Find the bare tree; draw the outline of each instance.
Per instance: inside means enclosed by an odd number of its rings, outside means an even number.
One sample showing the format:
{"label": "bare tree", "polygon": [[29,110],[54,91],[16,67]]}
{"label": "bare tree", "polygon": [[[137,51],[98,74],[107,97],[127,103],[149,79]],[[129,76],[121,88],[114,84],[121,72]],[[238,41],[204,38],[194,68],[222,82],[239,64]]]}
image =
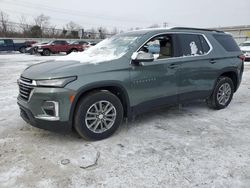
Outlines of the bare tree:
{"label": "bare tree", "polygon": [[6,36],[8,31],[8,26],[9,18],[8,14],[7,14],[2,11],[0,11],[0,30],[3,35]]}
{"label": "bare tree", "polygon": [[66,29],[72,31],[77,31],[82,28],[81,27],[81,26],[72,21],[70,21],[70,22],[66,24]]}
{"label": "bare tree", "polygon": [[[46,32],[44,31],[49,27],[50,23],[50,21],[49,23],[50,17],[48,16],[43,15],[45,14],[41,14],[35,18],[34,19],[35,25],[33,27],[33,31],[35,27],[35,31],[39,31],[40,29],[41,33],[39,34],[41,34],[40,38],[41,37],[44,35],[42,34]],[[40,32],[36,32],[36,36],[38,33]]]}
{"label": "bare tree", "polygon": [[71,21],[67,24],[65,25],[67,26],[65,26],[68,31],[68,37],[77,38],[78,38],[78,33],[81,28],[81,26],[72,21]]}
{"label": "bare tree", "polygon": [[111,33],[111,35],[115,35],[119,33],[119,30],[115,27],[114,27]]}
{"label": "bare tree", "polygon": [[99,27],[98,30],[100,39],[105,39],[106,38],[107,30],[107,29],[103,27]]}
{"label": "bare tree", "polygon": [[24,36],[28,35],[28,33],[30,29],[30,28],[29,24],[28,24],[25,16],[23,15],[22,15],[19,20],[20,24],[19,26],[20,26],[22,33]]}
{"label": "bare tree", "polygon": [[34,17],[35,25],[39,26],[42,30],[46,27],[48,28],[50,24],[49,19],[50,21],[50,17],[48,16],[44,16],[46,15],[42,14],[40,15],[35,18]]}

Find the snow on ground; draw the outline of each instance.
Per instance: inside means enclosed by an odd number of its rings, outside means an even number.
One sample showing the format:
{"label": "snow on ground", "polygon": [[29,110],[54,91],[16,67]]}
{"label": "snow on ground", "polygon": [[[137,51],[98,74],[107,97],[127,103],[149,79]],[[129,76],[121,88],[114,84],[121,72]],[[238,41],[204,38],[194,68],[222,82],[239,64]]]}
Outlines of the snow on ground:
{"label": "snow on ground", "polygon": [[246,63],[244,76],[241,87],[235,95],[231,104],[227,109],[219,111],[209,110],[203,102],[193,102],[180,107],[175,107],[154,111],[140,116],[132,123],[124,124],[114,136],[105,140],[94,142],[88,142],[78,137],[76,133],[71,133],[66,135],[58,134],[34,128],[24,122],[20,117],[16,99],[18,92],[16,81],[23,69],[32,64],[51,59],[56,57],[44,57],[19,54],[0,54],[0,61],[0,173],[0,187],[46,187],[166,187],[250,187],[250,81],[250,63]]}

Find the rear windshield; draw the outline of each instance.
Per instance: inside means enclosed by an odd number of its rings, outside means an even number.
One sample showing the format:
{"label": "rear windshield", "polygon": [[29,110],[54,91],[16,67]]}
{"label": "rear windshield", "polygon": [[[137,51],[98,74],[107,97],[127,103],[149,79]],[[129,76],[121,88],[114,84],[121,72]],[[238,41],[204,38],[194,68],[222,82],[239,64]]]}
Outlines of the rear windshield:
{"label": "rear windshield", "polygon": [[226,51],[231,52],[240,51],[240,50],[237,44],[231,35],[223,35],[215,34],[213,35],[215,39],[219,42]]}

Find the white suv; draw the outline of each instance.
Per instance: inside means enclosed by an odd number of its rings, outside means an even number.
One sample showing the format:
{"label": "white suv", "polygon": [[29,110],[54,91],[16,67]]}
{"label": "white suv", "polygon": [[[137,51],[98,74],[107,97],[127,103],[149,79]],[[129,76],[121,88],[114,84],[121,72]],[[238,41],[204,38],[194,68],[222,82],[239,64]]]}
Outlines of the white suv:
{"label": "white suv", "polygon": [[247,42],[242,43],[239,45],[242,52],[244,53],[245,57],[246,60],[250,60],[250,41],[245,41]]}

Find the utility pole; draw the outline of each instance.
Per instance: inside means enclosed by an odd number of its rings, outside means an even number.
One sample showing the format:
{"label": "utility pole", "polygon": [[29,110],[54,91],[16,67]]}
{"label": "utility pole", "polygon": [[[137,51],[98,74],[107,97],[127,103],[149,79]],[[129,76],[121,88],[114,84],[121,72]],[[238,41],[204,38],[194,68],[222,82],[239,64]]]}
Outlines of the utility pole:
{"label": "utility pole", "polygon": [[164,22],[163,25],[164,28],[168,27],[168,23],[166,22]]}

